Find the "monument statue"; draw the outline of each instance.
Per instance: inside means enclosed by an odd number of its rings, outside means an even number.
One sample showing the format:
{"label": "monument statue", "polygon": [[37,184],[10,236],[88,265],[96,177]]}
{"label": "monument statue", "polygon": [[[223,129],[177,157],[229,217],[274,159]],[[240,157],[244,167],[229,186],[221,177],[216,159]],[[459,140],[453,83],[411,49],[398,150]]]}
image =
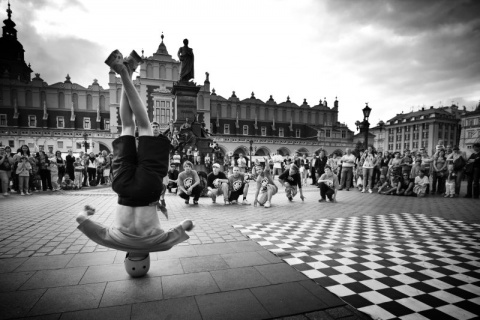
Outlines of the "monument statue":
{"label": "monument statue", "polygon": [[194,56],[192,48],[188,48],[188,39],[183,39],[184,46],[179,48],[177,55],[180,61],[181,61],[179,82],[187,82],[191,79],[194,79]]}

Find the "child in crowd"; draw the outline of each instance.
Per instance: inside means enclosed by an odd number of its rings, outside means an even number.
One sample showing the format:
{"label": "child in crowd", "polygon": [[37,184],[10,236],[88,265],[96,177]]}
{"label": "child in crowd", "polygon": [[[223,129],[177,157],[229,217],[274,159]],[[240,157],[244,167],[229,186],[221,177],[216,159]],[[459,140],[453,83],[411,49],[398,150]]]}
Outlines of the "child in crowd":
{"label": "child in crowd", "polygon": [[417,197],[421,197],[425,196],[429,182],[429,180],[427,176],[425,176],[425,171],[420,169],[419,174],[419,175],[415,177],[415,181],[413,191],[417,196]]}
{"label": "child in crowd", "polygon": [[74,176],[75,174],[74,181],[74,189],[80,189],[82,188],[83,176],[84,166],[80,157],[78,157],[75,159],[74,166]]}
{"label": "child in crowd", "polygon": [[448,167],[448,171],[446,180],[445,185],[445,193],[444,197],[449,197],[453,198],[455,195],[455,185],[457,176],[454,170],[454,168],[453,164],[449,164]]}
{"label": "child in crowd", "polygon": [[18,174],[19,184],[19,189],[21,193],[22,196],[29,195],[31,195],[28,190],[29,188],[29,180],[30,172],[32,168],[31,164],[27,161],[27,157],[23,156],[22,156],[19,163],[18,164],[16,172],[17,176]]}
{"label": "child in crowd", "polygon": [[64,179],[61,186],[62,188],[62,190],[72,190],[74,186],[74,183],[70,178],[69,174],[65,174]]}
{"label": "child in crowd", "polygon": [[420,175],[420,171],[422,170],[421,159],[419,159],[417,158],[410,172],[410,178],[413,179],[414,179]]}
{"label": "child in crowd", "polygon": [[49,169],[51,176],[51,180],[53,191],[57,191],[60,190],[60,187],[58,183],[58,173],[59,171],[56,159],[57,158],[53,157],[48,160],[50,160]]}

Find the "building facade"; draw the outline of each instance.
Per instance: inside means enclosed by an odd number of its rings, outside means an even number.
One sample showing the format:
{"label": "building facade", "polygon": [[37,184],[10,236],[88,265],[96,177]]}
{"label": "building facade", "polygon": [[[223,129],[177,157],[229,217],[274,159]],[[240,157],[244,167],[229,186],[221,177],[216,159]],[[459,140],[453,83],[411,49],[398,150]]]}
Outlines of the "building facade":
{"label": "building facade", "polygon": [[463,114],[461,118],[462,127],[459,146],[461,150],[469,154],[473,151],[472,147],[474,143],[480,143],[480,102],[474,111]]}
{"label": "building facade", "polygon": [[[28,145],[32,150],[52,147],[63,152],[72,149],[75,153],[84,150],[84,132],[88,135],[87,141],[91,144],[89,151],[111,150],[111,141],[115,136],[110,130],[110,115],[107,103],[109,99],[109,91],[102,88],[95,79],[87,88],[72,82],[68,74],[65,81],[56,83],[50,85],[41,79],[39,72],[35,74],[35,78],[31,79],[32,69],[24,63],[24,50],[16,35],[15,24],[11,19],[10,3],[8,11],[8,19],[4,20],[3,35],[0,41],[2,48],[0,52],[1,71],[0,86],[0,144],[12,146],[12,150],[16,150],[22,145]],[[10,45],[5,48],[4,44]]]}
{"label": "building facade", "polygon": [[461,128],[460,121],[462,115],[465,111],[460,110],[455,104],[449,107],[431,108],[423,108],[418,111],[398,114],[386,122],[382,132],[385,136],[378,140],[384,141],[382,147],[384,151],[394,152],[398,151],[402,153],[406,150],[414,151],[423,148],[430,154],[434,154],[436,146],[440,140],[446,145],[454,146],[459,144]]}
{"label": "building facade", "polygon": [[[90,147],[87,152],[111,151],[111,142],[122,133],[119,113],[122,85],[121,80],[113,71],[109,72],[108,88],[104,89],[96,80],[86,87],[72,81],[68,74],[65,81],[49,84],[42,80],[38,72],[32,80],[32,68],[24,62],[24,50],[16,35],[15,24],[11,19],[12,12],[9,4],[8,19],[4,20],[3,34],[0,43],[8,45],[9,50],[2,50],[0,54],[1,77],[0,82],[0,144],[9,145],[15,150],[24,144],[32,148],[52,148],[65,152],[70,149],[77,153],[84,150],[84,134],[87,133]],[[188,119],[189,122],[200,121],[209,132],[224,154],[249,153],[252,140],[252,155],[261,156],[277,153],[289,155],[295,152],[310,155],[322,149],[330,153],[344,151],[346,147],[352,147],[353,132],[338,120],[339,101],[335,99],[333,106],[329,106],[326,99],[311,107],[306,101],[299,105],[287,100],[278,104],[272,97],[264,102],[253,95],[246,99],[240,99],[233,93],[228,99],[216,94],[214,89],[210,89],[209,73],[206,73],[204,83],[200,85],[196,101],[196,119]],[[166,129],[170,120],[180,123],[187,121],[178,111],[172,89],[179,76],[180,62],[169,54],[162,33],[161,41],[156,52],[149,56],[141,55],[144,60],[133,82],[146,106],[149,118],[159,123],[162,130]]]}

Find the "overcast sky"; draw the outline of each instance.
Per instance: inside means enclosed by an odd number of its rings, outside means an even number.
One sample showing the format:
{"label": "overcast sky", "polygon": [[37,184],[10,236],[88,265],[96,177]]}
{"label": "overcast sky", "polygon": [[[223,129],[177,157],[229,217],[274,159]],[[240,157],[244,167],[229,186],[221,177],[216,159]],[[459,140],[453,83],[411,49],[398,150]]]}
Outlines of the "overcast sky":
{"label": "overcast sky", "polygon": [[[177,0],[173,1],[153,0],[118,1],[103,0],[11,0],[12,20],[17,24],[18,38],[25,48],[25,60],[49,85],[63,80],[68,72],[72,81],[86,87],[96,78],[104,88],[108,88],[108,68],[103,62],[112,50],[118,49],[126,55],[133,49],[140,53],[143,48],[146,56],[152,55],[158,48],[163,30],[168,51],[174,57],[184,38],[188,38],[195,55],[195,81],[201,85],[209,71],[211,85],[218,94],[228,98],[234,90],[240,99],[248,98],[253,90],[257,98],[266,101],[271,94],[277,103],[285,101],[288,95],[296,104],[302,104],[304,98],[311,107],[325,97],[331,107],[337,95],[339,102],[339,121],[347,123],[355,132],[354,122],[361,119],[366,101],[372,109],[371,122],[374,126],[380,119],[386,121],[402,111],[407,112],[413,107],[448,105],[454,102],[469,109],[477,105],[480,98],[480,1],[446,0],[441,1],[306,0]],[[0,0],[2,20],[6,19],[7,0]]]}

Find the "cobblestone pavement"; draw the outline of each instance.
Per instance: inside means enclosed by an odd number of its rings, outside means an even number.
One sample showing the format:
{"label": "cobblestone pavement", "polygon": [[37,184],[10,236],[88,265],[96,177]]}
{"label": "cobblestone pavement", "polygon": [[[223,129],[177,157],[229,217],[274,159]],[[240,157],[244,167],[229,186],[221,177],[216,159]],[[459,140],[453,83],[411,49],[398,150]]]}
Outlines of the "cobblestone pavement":
{"label": "cobblestone pavement", "polygon": [[[185,205],[182,199],[173,194],[167,194],[166,199],[170,220],[160,217],[163,229],[172,227],[185,218],[195,219],[196,226],[188,241],[166,253],[151,254],[152,268],[147,278],[136,280],[127,279],[122,264],[124,253],[97,245],[76,229],[75,215],[86,203],[98,209],[93,220],[109,225],[113,222],[117,196],[110,188],[100,187],[68,192],[38,193],[25,197],[14,195],[0,200],[0,319],[51,315],[51,319],[85,317],[146,319],[163,307],[176,313],[179,305],[194,318],[213,319],[235,318],[239,319],[288,317],[288,319],[359,318],[364,316],[312,282],[276,257],[250,241],[231,225],[265,223],[281,221],[347,217],[396,213],[417,213],[474,223],[480,222],[478,206],[480,202],[474,199],[447,199],[437,196],[422,198],[407,198],[374,194],[363,194],[355,190],[338,192],[338,203],[318,203],[319,195],[318,189],[312,186],[305,186],[305,203],[296,198],[290,203],[282,190],[274,197],[270,208],[237,205],[225,206],[221,198],[214,204],[207,198],[201,198],[199,206]],[[255,279],[251,284],[223,288],[218,272],[236,272],[234,278]],[[137,289],[139,283],[145,283],[149,289],[162,287],[161,293],[142,290],[139,298],[121,296]],[[169,295],[173,279],[175,284],[182,283],[192,284],[197,291],[186,293],[190,288]],[[223,306],[229,306],[232,301],[245,301],[245,306],[230,311],[222,309],[218,301],[223,301]],[[270,298],[283,292],[287,293],[280,306]],[[65,298],[59,307],[55,301],[60,297],[71,297],[71,301]],[[91,297],[92,301],[77,300],[86,293]],[[104,264],[108,266],[108,274],[97,267]],[[291,298],[291,292],[296,292],[300,300]],[[253,202],[253,187],[247,200]],[[87,261],[83,264],[77,261],[77,256]],[[162,271],[154,271],[156,266]],[[279,274],[279,279],[271,278]]]}

